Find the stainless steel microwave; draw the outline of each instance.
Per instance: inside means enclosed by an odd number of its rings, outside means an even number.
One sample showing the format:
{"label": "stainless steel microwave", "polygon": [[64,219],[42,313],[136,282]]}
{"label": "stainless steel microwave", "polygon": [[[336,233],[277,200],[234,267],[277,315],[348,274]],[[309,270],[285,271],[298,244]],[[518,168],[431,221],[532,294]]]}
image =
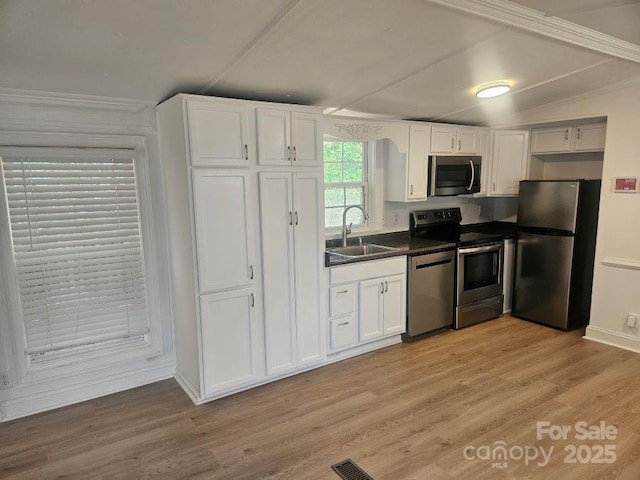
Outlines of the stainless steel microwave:
{"label": "stainless steel microwave", "polygon": [[482,160],[481,156],[442,156],[429,156],[429,195],[434,196],[450,196],[476,193],[480,191],[480,177]]}

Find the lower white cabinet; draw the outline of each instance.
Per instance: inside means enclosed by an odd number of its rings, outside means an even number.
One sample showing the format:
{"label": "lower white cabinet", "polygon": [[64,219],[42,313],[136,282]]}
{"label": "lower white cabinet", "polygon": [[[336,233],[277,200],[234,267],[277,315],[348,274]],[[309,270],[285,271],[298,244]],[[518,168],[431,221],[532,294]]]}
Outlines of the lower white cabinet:
{"label": "lower white cabinet", "polygon": [[356,346],[384,338],[400,334],[406,331],[406,256],[378,260],[374,260],[347,265],[332,267],[329,305],[330,319],[330,350],[334,351]]}
{"label": "lower white cabinet", "polygon": [[377,339],[383,336],[402,333],[405,331],[406,306],[406,275],[395,275],[388,277],[382,277],[360,282],[359,289],[359,340],[363,342]]}
{"label": "lower white cabinet", "polygon": [[264,376],[264,359],[260,323],[260,318],[256,311],[254,289],[248,288],[206,295],[200,297],[204,392],[205,396],[257,381]]}
{"label": "lower white cabinet", "polygon": [[323,231],[320,204],[322,189],[322,180],[318,172],[291,173],[287,172],[263,172],[259,174],[260,194],[260,212],[262,241],[266,367],[269,376],[291,371],[319,361],[323,358],[320,295],[320,282],[322,271],[322,245]]}

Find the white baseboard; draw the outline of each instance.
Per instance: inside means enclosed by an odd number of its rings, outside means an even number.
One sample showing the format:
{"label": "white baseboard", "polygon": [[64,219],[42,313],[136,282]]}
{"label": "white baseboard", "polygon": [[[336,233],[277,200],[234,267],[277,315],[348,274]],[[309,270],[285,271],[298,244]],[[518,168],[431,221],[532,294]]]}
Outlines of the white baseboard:
{"label": "white baseboard", "polygon": [[178,383],[185,392],[190,398],[197,406],[200,402],[200,398],[198,393],[199,389],[197,389],[184,377],[177,370],[175,373],[175,378]]}
{"label": "white baseboard", "polygon": [[158,365],[119,375],[113,375],[99,380],[94,383],[84,383],[53,391],[5,400],[0,406],[0,417],[3,422],[93,399],[99,397],[138,387],[159,381],[174,377],[175,364],[172,360]]}
{"label": "white baseboard", "polygon": [[585,335],[583,338],[615,347],[635,352],[640,354],[640,337],[628,335],[623,333],[611,331],[609,330],[594,326],[587,326]]}

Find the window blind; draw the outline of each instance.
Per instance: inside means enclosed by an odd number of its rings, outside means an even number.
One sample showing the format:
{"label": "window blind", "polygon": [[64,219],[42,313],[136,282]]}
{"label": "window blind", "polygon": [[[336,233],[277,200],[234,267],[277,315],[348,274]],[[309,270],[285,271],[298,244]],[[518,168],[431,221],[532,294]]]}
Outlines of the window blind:
{"label": "window blind", "polygon": [[2,150],[2,165],[27,346],[27,353],[32,355],[140,336],[149,333],[142,245],[133,150],[43,149]]}

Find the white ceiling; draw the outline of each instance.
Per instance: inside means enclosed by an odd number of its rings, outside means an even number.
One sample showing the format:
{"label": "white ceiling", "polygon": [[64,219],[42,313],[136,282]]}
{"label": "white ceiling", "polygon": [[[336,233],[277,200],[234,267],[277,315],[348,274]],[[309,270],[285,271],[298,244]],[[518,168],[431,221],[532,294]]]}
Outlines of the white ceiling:
{"label": "white ceiling", "polygon": [[[518,0],[514,3],[499,0],[17,0],[0,1],[0,87],[125,98],[159,102],[178,92],[206,94],[319,105],[333,112],[355,111],[397,117],[481,124],[498,123],[500,117],[640,75],[640,0]],[[500,79],[510,79],[515,90],[504,98],[480,101],[472,94],[475,85]],[[514,17],[532,20],[534,26],[519,23]],[[574,36],[564,38],[565,29]]]}

